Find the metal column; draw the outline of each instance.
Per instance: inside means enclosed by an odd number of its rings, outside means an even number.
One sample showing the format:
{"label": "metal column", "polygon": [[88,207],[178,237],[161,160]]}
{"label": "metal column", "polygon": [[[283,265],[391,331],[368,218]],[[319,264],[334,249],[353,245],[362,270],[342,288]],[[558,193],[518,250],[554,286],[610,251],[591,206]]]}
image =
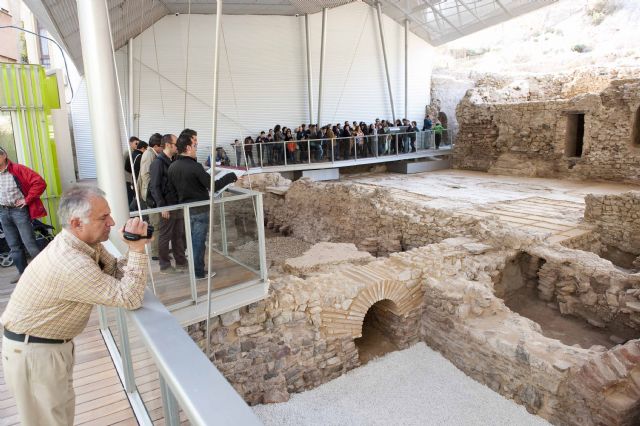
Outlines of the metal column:
{"label": "metal column", "polygon": [[409,118],[408,107],[408,58],[409,58],[408,53],[408,45],[409,25],[409,21],[407,18],[404,23],[404,37],[405,59],[404,63],[405,67],[405,79],[404,84],[405,82],[404,99],[404,118]]}
{"label": "metal column", "polygon": [[387,83],[392,114],[392,118],[395,124],[396,118],[391,85],[389,73],[387,55],[384,35],[382,19],[381,5],[379,1],[376,4],[377,15],[379,27],[379,31],[380,35],[384,61],[386,77]]}
{"label": "metal column", "polygon": [[[212,118],[211,171],[210,180],[210,186],[212,193],[214,192],[216,171],[215,162],[215,151],[217,140],[217,124],[218,90],[220,38],[220,32],[222,16],[222,10],[223,0],[217,0],[216,5],[215,37],[214,54],[213,85],[212,107],[213,105]],[[208,265],[207,280],[207,306],[206,329],[206,354],[209,358],[211,354],[210,333],[211,303],[212,281],[213,264],[212,260],[213,242],[212,234],[213,232],[214,202],[211,198],[209,208],[209,227],[207,265]]]}
{"label": "metal column", "polygon": [[313,123],[313,101],[312,78],[312,73],[310,55],[311,57],[310,48],[310,33],[309,18],[308,14],[305,14],[305,21],[306,43],[306,53],[307,75],[308,97],[309,119],[309,124]]}
{"label": "metal column", "polygon": [[111,232],[111,239],[115,246],[123,252],[127,249],[121,239],[119,230],[129,217],[129,210],[126,191],[124,173],[113,173],[114,170],[123,170],[122,144],[120,122],[120,104],[118,94],[117,79],[112,49],[107,6],[105,2],[78,0],[77,4],[79,27],[86,80],[94,149],[95,153],[98,186],[104,190],[111,209],[111,213],[116,223]]}
{"label": "metal column", "polygon": [[133,75],[134,71],[133,56],[133,40],[131,37],[128,42],[127,48],[128,54],[128,89],[128,128],[129,134],[125,136],[129,137],[134,134],[134,89],[133,84],[134,80]]}
{"label": "metal column", "polygon": [[318,107],[318,119],[316,124],[321,127],[322,116],[321,118],[322,108],[322,100],[323,84],[324,64],[325,58],[326,36],[326,29],[327,13],[328,9],[325,7],[323,10],[322,21],[321,44],[320,70],[319,73],[319,84]]}

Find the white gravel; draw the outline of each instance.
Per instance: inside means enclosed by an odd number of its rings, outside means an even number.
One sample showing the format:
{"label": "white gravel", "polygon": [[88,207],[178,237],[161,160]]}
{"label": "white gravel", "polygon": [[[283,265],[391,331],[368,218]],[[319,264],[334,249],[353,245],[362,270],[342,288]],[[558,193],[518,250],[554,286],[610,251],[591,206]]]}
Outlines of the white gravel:
{"label": "white gravel", "polygon": [[468,377],[442,356],[423,343],[419,343],[406,350],[391,353],[373,361],[313,390],[293,395],[287,403],[254,406],[255,413],[266,425],[474,425],[510,425],[549,425],[544,419],[530,414],[522,407]]}

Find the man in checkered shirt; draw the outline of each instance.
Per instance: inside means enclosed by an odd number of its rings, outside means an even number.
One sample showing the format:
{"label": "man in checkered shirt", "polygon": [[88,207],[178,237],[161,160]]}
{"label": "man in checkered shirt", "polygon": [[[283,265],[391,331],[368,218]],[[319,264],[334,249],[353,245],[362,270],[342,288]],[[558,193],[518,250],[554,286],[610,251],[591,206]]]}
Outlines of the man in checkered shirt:
{"label": "man in checkered shirt", "polygon": [[[27,267],[13,293],[7,307],[0,320],[5,328],[2,346],[2,362],[6,384],[15,398],[21,423],[25,425],[73,425],[75,398],[72,381],[74,354],[73,338],[80,334],[85,327],[95,304],[132,309],[141,307],[147,276],[147,257],[144,251],[145,239],[134,241],[124,240],[129,249],[127,258],[116,259],[101,244],[108,239],[111,227],[115,225],[103,192],[97,188],[88,186],[75,186],[64,193],[60,200],[58,212],[63,229],[55,238]],[[124,230],[134,234],[146,235],[148,225],[137,218],[127,220]]]}

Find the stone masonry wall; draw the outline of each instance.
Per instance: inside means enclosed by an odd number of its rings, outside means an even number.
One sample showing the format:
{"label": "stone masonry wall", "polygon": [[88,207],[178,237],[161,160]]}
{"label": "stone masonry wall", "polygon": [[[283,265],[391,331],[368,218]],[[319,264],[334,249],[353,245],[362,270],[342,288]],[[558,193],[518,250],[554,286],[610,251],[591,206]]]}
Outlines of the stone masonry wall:
{"label": "stone masonry wall", "polygon": [[584,217],[586,222],[595,225],[596,231],[601,242],[636,256],[640,256],[640,192],[635,191],[617,195],[589,195],[584,199],[586,203]]}
{"label": "stone masonry wall", "polygon": [[[556,424],[582,425],[610,424],[631,424],[638,420],[640,379],[638,375],[640,340],[634,340],[608,351],[597,347],[587,349],[565,345],[559,341],[543,336],[539,325],[510,311],[495,293],[494,286],[509,262],[524,251],[532,260],[527,264],[533,267],[542,259],[564,266],[567,259],[591,254],[563,248],[565,259],[551,259],[550,248],[533,241],[529,247],[514,247],[509,238],[500,238],[495,247],[466,238],[451,238],[438,243],[377,259],[363,265],[338,265],[299,277],[283,276],[272,281],[269,297],[265,300],[215,318],[210,336],[215,356],[214,363],[250,404],[283,401],[292,393],[315,387],[359,365],[354,339],[360,337],[364,318],[369,308],[381,301],[390,314],[384,322],[402,346],[409,345],[421,338],[470,376]],[[598,265],[582,262],[571,264],[575,276],[583,277],[612,275],[614,266],[604,261]],[[189,327],[188,331],[197,343],[204,346],[204,322]],[[632,280],[631,287],[640,291],[640,283]]]}
{"label": "stone masonry wall", "polygon": [[[634,118],[640,106],[640,80],[636,79],[615,80],[605,89],[598,93],[583,93],[569,98],[561,95],[573,95],[573,92],[559,93],[551,101],[527,100],[506,101],[507,97],[503,94],[488,96],[479,88],[471,89],[457,107],[457,117],[460,127],[454,151],[453,162],[455,168],[486,171],[501,174],[510,174],[537,177],[566,177],[578,179],[598,179],[640,183],[640,146],[634,145],[632,138]],[[584,143],[582,157],[571,157],[566,150],[568,112],[585,113]]]}
{"label": "stone masonry wall", "polygon": [[378,256],[422,246],[456,236],[477,234],[479,225],[477,220],[468,216],[454,215],[441,210],[428,208],[411,202],[400,203],[392,198],[384,189],[375,189],[361,185],[338,183],[318,183],[303,178],[293,183],[281,181],[278,184],[286,186],[276,194],[269,191],[269,184],[274,183],[274,177],[267,175],[254,177],[253,187],[265,192],[264,199],[264,208],[267,226],[286,234],[291,233],[297,237],[311,243],[325,241],[354,243],[359,248]]}
{"label": "stone masonry wall", "polygon": [[640,331],[640,276],[624,272],[618,269],[608,261],[592,253],[566,249],[559,250],[539,247],[529,252],[545,260],[538,273],[538,295],[540,299],[558,304],[561,314],[580,317],[595,327],[609,327],[615,329],[617,325],[623,325]]}

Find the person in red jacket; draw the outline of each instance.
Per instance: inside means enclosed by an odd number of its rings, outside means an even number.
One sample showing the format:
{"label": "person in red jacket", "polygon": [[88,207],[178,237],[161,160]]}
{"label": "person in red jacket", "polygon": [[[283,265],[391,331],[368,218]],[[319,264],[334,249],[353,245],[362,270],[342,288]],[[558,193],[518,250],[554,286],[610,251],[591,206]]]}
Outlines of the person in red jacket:
{"label": "person in red jacket", "polygon": [[11,162],[8,158],[6,151],[0,147],[0,220],[13,261],[19,272],[18,276],[12,279],[11,283],[16,283],[26,268],[27,262],[23,247],[27,249],[32,259],[41,251],[36,242],[32,224],[32,220],[46,216],[46,211],[40,197],[46,188],[46,183],[42,177],[28,167]]}

